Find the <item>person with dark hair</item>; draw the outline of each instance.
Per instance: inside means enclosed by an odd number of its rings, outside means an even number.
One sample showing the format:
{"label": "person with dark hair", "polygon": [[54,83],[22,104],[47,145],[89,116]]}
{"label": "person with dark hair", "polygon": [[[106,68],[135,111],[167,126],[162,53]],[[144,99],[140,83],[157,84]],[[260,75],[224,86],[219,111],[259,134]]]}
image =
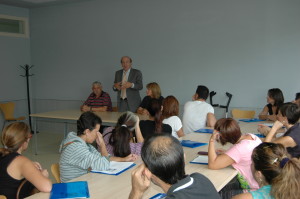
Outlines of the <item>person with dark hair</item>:
{"label": "person with dark hair", "polygon": [[163,109],[162,111],[163,123],[166,124],[170,125],[172,129],[172,135],[177,138],[184,136],[184,133],[182,129],[182,123],[179,117],[178,118],[179,110],[179,103],[177,99],[173,96],[167,96],[163,101]]}
{"label": "person with dark hair", "polygon": [[119,118],[115,127],[109,127],[104,130],[103,135],[104,140],[107,149],[110,154],[119,157],[125,157],[129,155],[129,154],[133,154],[140,155],[142,146],[144,141],[143,137],[140,130],[139,123],[139,117],[133,113],[131,112],[127,112],[122,114]]}
{"label": "person with dark hair", "polygon": [[262,143],[253,150],[252,157],[252,163],[253,161],[252,169],[253,175],[257,182],[259,183],[260,189],[246,193],[235,196],[233,199],[287,199],[298,199],[300,194],[299,184],[300,184],[300,160],[295,158],[291,159],[284,146],[280,144],[268,143]]}
{"label": "person with dark hair", "polygon": [[30,129],[26,123],[22,122],[15,122],[17,123],[12,123],[5,127],[2,133],[1,140],[2,146],[4,146],[0,148],[0,195],[4,195],[8,199],[15,199],[17,195],[18,187],[26,180],[27,180],[22,189],[19,195],[19,198],[24,198],[29,196],[35,188],[43,192],[50,192],[52,188],[52,183],[50,179],[48,179],[49,175],[47,169],[42,169],[41,165],[37,162],[33,162],[29,159],[22,155],[22,154],[28,147],[29,142],[32,135]]}
{"label": "person with dark hair", "polygon": [[85,112],[89,111],[98,112],[112,111],[112,104],[111,99],[108,93],[103,91],[101,83],[97,81],[94,81],[92,85],[92,92],[84,103],[81,107],[81,111]]}
{"label": "person with dark hair", "polygon": [[278,88],[268,89],[267,99],[267,103],[269,103],[264,107],[262,111],[259,115],[259,119],[266,120],[276,121],[276,116],[278,113],[280,107],[284,102],[284,97],[282,91]]}
{"label": "person with dark hair", "polygon": [[147,96],[144,97],[138,109],[137,108],[137,113],[140,114],[145,115],[149,115],[149,113],[146,108],[149,104],[152,98],[158,99],[160,102],[161,104],[163,100],[165,98],[161,96],[161,90],[159,84],[155,82],[150,82],[152,83],[148,83],[146,87],[147,88],[146,92]]}
{"label": "person with dark hair", "polygon": [[213,107],[209,104],[205,102],[209,94],[209,90],[206,86],[200,85],[199,87],[198,85],[196,92],[193,96],[193,101],[191,101],[187,102],[184,106],[183,121],[183,130],[185,134],[187,134],[193,132],[206,126],[211,127],[213,127],[216,121],[216,120]]}
{"label": "person with dark hair", "polygon": [[147,120],[141,120],[140,123],[140,127],[142,134],[145,140],[146,139],[156,133],[167,133],[171,134],[172,133],[172,129],[170,125],[162,123],[162,113],[161,108],[162,110],[162,105],[158,99],[152,98],[154,99],[151,99],[148,108],[147,106],[147,110],[149,113],[149,119]]}
{"label": "person with dark hair", "polygon": [[[299,121],[300,115],[300,107],[293,103],[289,102],[290,103],[286,103],[281,106],[277,117],[277,122],[276,120],[270,131],[267,135],[265,139],[265,142],[270,142],[279,143],[286,147],[288,152],[290,153],[292,157],[300,158],[300,125]],[[284,126],[287,130],[287,132],[281,137],[273,139],[275,134],[279,129],[283,127]]]}
{"label": "person with dark hair", "polygon": [[182,198],[195,199],[193,198],[218,199],[220,197],[213,185],[206,177],[199,173],[194,173],[190,175],[185,175],[185,164],[183,148],[178,140],[172,136],[157,134],[146,140],[143,146],[141,155],[143,163],[136,168],[132,173],[132,189],[129,196],[129,199],[138,199],[142,198],[143,194],[149,187],[152,182],[162,188],[165,193],[167,194],[166,199],[175,198]]}
{"label": "person with dark hair", "polygon": [[[261,143],[261,141],[258,137],[253,134],[248,134],[242,135],[240,128],[238,124],[234,119],[230,118],[222,118],[217,121],[214,128],[214,132],[210,139],[208,151],[208,169],[219,169],[224,168],[231,165],[239,172],[237,179],[240,183],[240,187],[236,188],[232,188],[231,192],[232,196],[238,194],[242,192],[241,188],[248,190],[255,190],[259,188],[258,184],[253,177],[251,170],[251,156],[253,149]],[[231,148],[219,155],[216,152],[215,145],[215,141],[219,142],[223,145],[229,143],[233,144]]]}
{"label": "person with dark hair", "polygon": [[292,102],[298,105],[299,108],[300,106],[300,92],[298,93],[296,93],[295,100]]}
{"label": "person with dark hair", "polygon": [[134,69],[132,67],[132,59],[128,56],[122,56],[121,61],[122,69],[117,71],[116,70],[113,88],[114,91],[117,91],[117,99],[118,111],[121,112],[127,111],[136,112],[141,102],[141,99],[139,91],[143,89],[142,74],[140,70]]}
{"label": "person with dark hair", "polygon": [[[117,157],[111,157],[106,148],[102,135],[99,131],[102,121],[100,117],[91,112],[84,112],[77,121],[77,134],[74,132],[70,132],[65,140],[64,139],[60,148],[61,155],[59,164],[60,166],[61,181],[64,182],[68,181],[85,174],[91,169],[98,170],[107,170],[109,167],[109,161],[134,161],[136,158],[136,156],[131,154],[123,158]],[[99,148],[100,153],[92,144],[95,140]]]}

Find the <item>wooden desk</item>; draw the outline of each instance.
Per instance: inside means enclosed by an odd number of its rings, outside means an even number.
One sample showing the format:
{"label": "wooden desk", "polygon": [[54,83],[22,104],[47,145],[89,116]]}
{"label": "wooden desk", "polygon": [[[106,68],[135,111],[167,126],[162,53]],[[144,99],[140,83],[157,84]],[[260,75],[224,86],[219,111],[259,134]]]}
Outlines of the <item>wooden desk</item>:
{"label": "wooden desk", "polygon": [[[128,198],[131,188],[131,172],[136,166],[132,168],[117,176],[106,175],[93,173],[89,173],[73,180],[74,181],[88,181],[89,189],[91,198],[95,199],[98,198],[105,198],[122,199]],[[207,150],[208,146],[204,146],[200,147],[194,148],[189,148],[183,147],[186,155],[186,167],[185,169],[187,174],[198,172],[204,175],[209,178],[216,188],[218,192],[232,179],[237,175],[237,171],[231,167],[226,168],[218,170],[212,170],[208,169],[207,165],[194,164],[188,163],[192,160],[197,156],[197,152],[201,150]],[[211,134],[192,133],[187,135],[182,139],[187,139],[204,142],[208,142]],[[158,193],[163,193],[162,189],[152,183],[149,189],[145,193],[143,198],[149,198],[153,196]],[[48,193],[39,193],[28,198],[32,199],[48,199],[50,194]],[[137,165],[141,163],[141,159],[136,161]]]}

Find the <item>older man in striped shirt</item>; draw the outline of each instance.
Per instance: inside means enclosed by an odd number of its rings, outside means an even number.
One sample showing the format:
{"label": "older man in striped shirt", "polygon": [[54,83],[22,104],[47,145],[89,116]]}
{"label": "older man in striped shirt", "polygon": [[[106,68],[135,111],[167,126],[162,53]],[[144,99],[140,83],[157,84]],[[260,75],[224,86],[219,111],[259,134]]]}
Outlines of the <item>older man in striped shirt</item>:
{"label": "older man in striped shirt", "polygon": [[92,84],[92,92],[84,103],[81,107],[81,111],[85,111],[84,112],[88,111],[101,112],[108,111],[112,111],[112,104],[111,99],[108,93],[107,93],[102,90],[102,86],[100,82],[96,81]]}

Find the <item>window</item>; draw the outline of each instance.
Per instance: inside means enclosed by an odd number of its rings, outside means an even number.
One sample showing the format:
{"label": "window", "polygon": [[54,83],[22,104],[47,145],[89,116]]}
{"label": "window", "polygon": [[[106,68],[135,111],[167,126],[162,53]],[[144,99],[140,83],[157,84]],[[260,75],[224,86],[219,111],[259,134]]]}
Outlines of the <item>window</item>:
{"label": "window", "polygon": [[29,37],[29,30],[28,23],[28,19],[24,17],[17,17],[5,15],[0,15],[0,36],[4,36],[21,37]]}

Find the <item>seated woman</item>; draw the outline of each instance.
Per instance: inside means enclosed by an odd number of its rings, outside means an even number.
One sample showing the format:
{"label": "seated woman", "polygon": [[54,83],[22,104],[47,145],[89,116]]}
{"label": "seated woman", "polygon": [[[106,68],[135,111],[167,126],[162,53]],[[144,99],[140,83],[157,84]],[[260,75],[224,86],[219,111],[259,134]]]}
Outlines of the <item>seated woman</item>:
{"label": "seated woman", "polygon": [[23,185],[22,191],[19,196],[19,198],[23,198],[29,196],[35,187],[40,191],[45,192],[50,192],[52,188],[52,183],[50,179],[48,179],[49,174],[48,174],[47,170],[43,169],[39,163],[33,162],[20,154],[27,149],[31,136],[30,130],[27,124],[21,122],[17,122],[9,125],[3,130],[1,142],[2,142],[3,148],[0,148],[0,195],[5,195],[7,199],[15,199],[17,191],[22,182],[26,179],[28,182]]}
{"label": "seated woman", "polygon": [[[140,155],[142,146],[144,141],[143,137],[140,130],[139,123],[139,117],[133,113],[131,112],[127,112],[123,114],[122,114],[119,118],[115,128],[111,127],[106,128],[103,133],[103,136],[105,144],[107,149],[110,154],[119,157],[125,157],[129,155],[129,154],[133,154]],[[135,135],[134,137],[134,133],[135,131]]]}
{"label": "seated woman", "polygon": [[148,108],[147,106],[147,110],[149,113],[149,119],[147,120],[141,120],[140,123],[140,128],[144,139],[146,139],[155,133],[167,133],[171,134],[172,133],[172,129],[170,125],[162,123],[161,110],[161,104],[158,99],[151,99]]}
{"label": "seated woman", "polygon": [[[242,135],[239,126],[235,120],[231,118],[222,118],[216,122],[213,133],[210,139],[208,151],[208,165],[209,169],[220,169],[232,165],[239,173],[237,178],[241,185],[240,187],[247,190],[255,190],[259,188],[258,184],[253,177],[251,170],[251,156],[253,149],[261,143],[261,141],[258,137],[253,134],[248,134]],[[215,148],[215,142],[216,140],[223,145],[229,142],[234,145],[222,154],[217,155]],[[233,191],[233,196],[243,191],[238,189]]]}
{"label": "seated woman", "polygon": [[[77,134],[74,132],[70,132],[67,137],[62,143],[60,151],[61,151],[61,155],[59,164],[60,166],[61,181],[65,182],[85,174],[91,169],[98,170],[107,170],[109,167],[109,161],[132,161],[136,160],[136,155],[131,154],[123,158],[117,157],[112,157],[108,154],[102,135],[99,131],[102,120],[98,116],[91,112],[84,112],[77,121]],[[94,141],[98,144],[100,153],[99,153],[95,147],[91,145]]]}
{"label": "seated woman", "polygon": [[278,88],[273,88],[268,91],[267,99],[267,103],[268,103],[263,109],[261,113],[259,115],[259,119],[275,121],[276,120],[276,116],[280,107],[284,102],[284,97],[282,91]]}
{"label": "seated woman", "polygon": [[138,107],[137,112],[138,114],[149,115],[149,112],[147,111],[147,107],[149,104],[152,98],[158,99],[161,105],[164,98],[161,95],[161,91],[160,87],[156,82],[152,82],[152,83],[147,84],[146,88],[147,88],[146,92],[147,96],[144,97],[141,103],[139,109]]}
{"label": "seated woman", "polygon": [[178,118],[179,110],[179,103],[177,99],[173,96],[167,96],[163,101],[163,109],[162,111],[163,123],[166,124],[170,125],[172,129],[172,136],[176,137],[177,138],[184,136],[184,133],[182,127],[182,123],[179,117]]}
{"label": "seated woman", "polygon": [[[278,119],[274,124],[270,131],[267,135],[265,139],[265,142],[270,142],[279,143],[286,147],[289,154],[293,157],[299,158],[300,156],[300,125],[299,121],[300,115],[300,109],[296,104],[289,102],[290,103],[286,103],[281,106],[278,115]],[[281,137],[273,139],[275,134],[276,133],[278,129],[282,128],[283,126],[287,128],[287,132]]]}
{"label": "seated woman", "polygon": [[283,198],[295,199],[299,198],[300,192],[299,186],[300,182],[299,174],[300,172],[300,163],[299,159],[294,158],[290,159],[288,154],[284,146],[280,144],[268,143],[262,143],[253,150],[252,157],[253,164],[252,169],[253,175],[257,182],[259,183],[260,189],[246,193],[235,196],[233,199],[285,199]]}

